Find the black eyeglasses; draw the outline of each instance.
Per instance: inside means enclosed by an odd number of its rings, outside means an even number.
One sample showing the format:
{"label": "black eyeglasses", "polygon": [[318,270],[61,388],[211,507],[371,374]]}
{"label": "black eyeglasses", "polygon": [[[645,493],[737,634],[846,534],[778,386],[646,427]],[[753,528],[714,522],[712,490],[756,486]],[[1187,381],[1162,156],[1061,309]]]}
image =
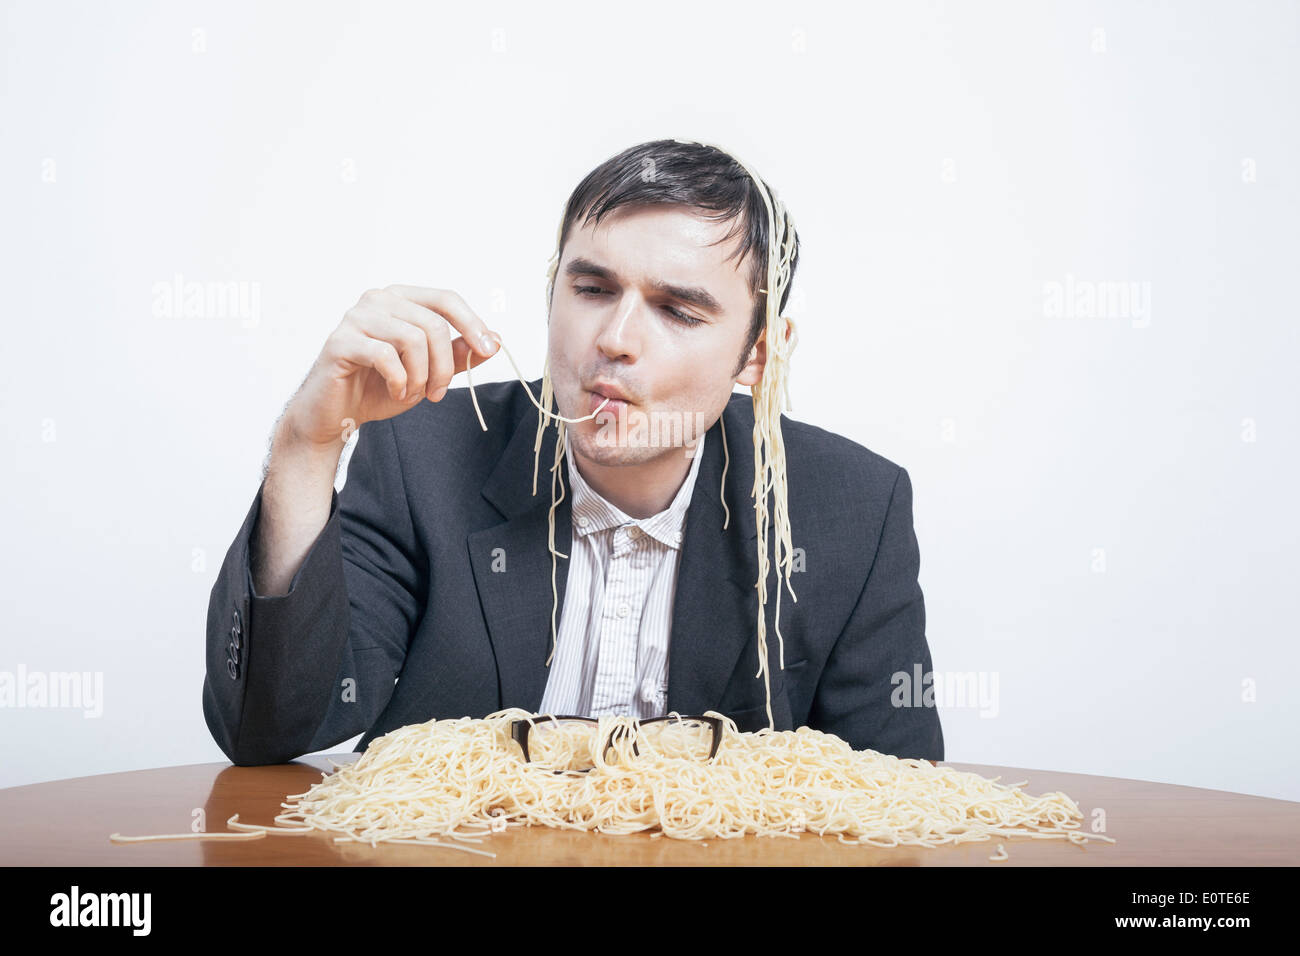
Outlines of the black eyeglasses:
{"label": "black eyeglasses", "polygon": [[[511,737],[521,748],[525,761],[541,765],[556,772],[587,772],[594,768],[591,757],[590,735],[600,722],[594,718],[545,714],[532,720],[520,719],[511,722]],[[683,716],[675,714],[636,721],[632,743],[633,753],[639,756],[642,752],[707,762],[716,756],[722,737],[722,720],[716,717],[702,716]],[[602,756],[613,746],[618,733],[627,729],[620,726],[602,745]]]}

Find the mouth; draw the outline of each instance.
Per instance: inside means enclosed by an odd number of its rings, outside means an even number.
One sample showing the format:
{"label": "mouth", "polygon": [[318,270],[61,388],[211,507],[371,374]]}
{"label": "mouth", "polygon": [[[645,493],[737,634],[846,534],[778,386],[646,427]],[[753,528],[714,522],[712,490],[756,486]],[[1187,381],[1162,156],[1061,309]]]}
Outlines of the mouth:
{"label": "mouth", "polygon": [[598,384],[589,390],[590,399],[589,404],[590,411],[594,412],[608,399],[608,404],[604,405],[604,410],[618,412],[630,405],[634,404],[624,392],[612,385]]}

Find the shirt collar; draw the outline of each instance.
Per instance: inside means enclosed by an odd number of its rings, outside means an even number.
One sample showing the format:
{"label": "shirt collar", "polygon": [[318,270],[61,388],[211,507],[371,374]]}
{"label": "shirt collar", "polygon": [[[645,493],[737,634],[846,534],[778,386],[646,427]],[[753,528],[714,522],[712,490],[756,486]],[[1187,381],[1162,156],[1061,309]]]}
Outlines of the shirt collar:
{"label": "shirt collar", "polygon": [[573,494],[571,509],[574,533],[581,536],[627,524],[635,525],[648,535],[674,549],[681,549],[686,517],[703,454],[706,435],[701,434],[695,447],[691,466],[686,477],[670,505],[665,510],[644,519],[631,518],[599,494],[584,480],[574,462],[572,453],[566,453],[568,475]]}

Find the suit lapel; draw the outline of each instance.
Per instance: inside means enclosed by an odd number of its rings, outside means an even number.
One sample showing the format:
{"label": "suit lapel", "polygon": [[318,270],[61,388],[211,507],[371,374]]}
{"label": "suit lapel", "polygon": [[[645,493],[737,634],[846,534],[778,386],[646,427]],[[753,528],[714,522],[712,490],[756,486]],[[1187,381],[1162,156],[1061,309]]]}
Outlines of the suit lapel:
{"label": "suit lapel", "polygon": [[748,650],[756,672],[758,664],[755,636],[757,561],[754,545],[756,534],[751,490],[753,471],[752,426],[740,412],[743,396],[736,396],[725,411],[729,456],[725,493],[729,515],[719,501],[724,461],[722,430],[717,423],[709,430],[687,516],[673,608],[668,681],[668,710],[693,715],[720,708],[729,680]]}
{"label": "suit lapel", "polygon": [[[511,440],[484,487],[482,495],[508,519],[504,523],[468,535],[470,559],[485,620],[497,661],[502,707],[521,707],[535,712],[540,706],[549,671],[545,661],[551,652],[552,606],[557,633],[563,609],[568,559],[554,559],[555,602],[552,590],[552,557],[548,545],[551,475],[557,431],[553,422],[546,428],[538,464],[537,495],[531,493],[538,412],[523,415]],[[572,526],[567,476],[561,468],[565,494],[555,513],[555,548],[563,555],[570,554]],[[533,383],[535,395],[541,383]]]}

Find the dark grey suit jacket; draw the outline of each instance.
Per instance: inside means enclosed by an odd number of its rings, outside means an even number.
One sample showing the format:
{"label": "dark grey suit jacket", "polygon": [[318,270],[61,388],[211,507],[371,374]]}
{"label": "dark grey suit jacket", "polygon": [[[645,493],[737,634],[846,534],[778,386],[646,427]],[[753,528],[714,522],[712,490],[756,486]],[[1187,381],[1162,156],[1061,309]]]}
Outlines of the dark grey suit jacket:
{"label": "dark grey suit jacket", "polygon": [[[483,384],[476,389],[489,432],[481,431],[466,388],[451,389],[440,403],[423,402],[393,419],[361,426],[341,493],[333,493],[330,516],[285,596],[255,595],[248,560],[261,502],[260,488],[209,596],[203,709],[215,741],[236,765],[282,763],[364,733],[357,749],[395,728],[436,718],[480,717],[509,706],[537,711],[546,685],[551,641],[552,564],[547,542],[555,425],[546,428],[535,498],[531,493],[537,413],[518,381]],[[931,671],[908,472],[845,437],[782,416],[792,545],[802,550],[803,570],[791,575],[797,603],[783,587],[780,613],[785,669],[777,661],[775,567],[768,577],[767,623],[773,716],[777,730],[805,725],[838,735],[853,747],[940,761],[944,755],[940,721],[934,707],[893,706],[893,674]],[[722,431],[716,422],[708,434],[686,520],[670,633],[667,709],[683,714],[724,711],[745,731],[767,726],[763,680],[758,678],[756,525],[753,504],[753,413],[750,395],[736,393],[724,413],[730,462],[726,475],[727,531],[719,498],[723,467]],[[556,550],[567,555],[571,544],[570,492],[556,510]],[[568,560],[560,558],[555,578],[562,612]],[[775,530],[768,528],[769,566]]]}

